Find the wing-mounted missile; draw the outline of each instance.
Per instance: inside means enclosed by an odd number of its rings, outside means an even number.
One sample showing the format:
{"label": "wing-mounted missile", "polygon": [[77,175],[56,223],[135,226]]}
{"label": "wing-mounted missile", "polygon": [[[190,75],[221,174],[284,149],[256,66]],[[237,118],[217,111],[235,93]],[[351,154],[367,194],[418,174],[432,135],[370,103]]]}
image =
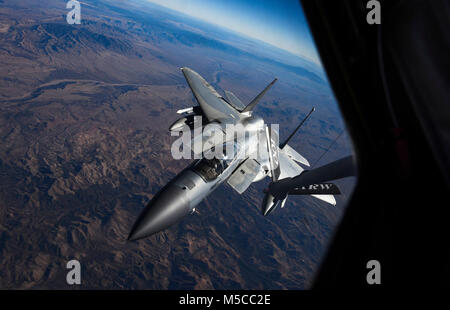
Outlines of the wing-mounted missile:
{"label": "wing-mounted missile", "polygon": [[170,131],[178,132],[183,131],[189,130],[193,130],[196,124],[198,124],[201,120],[201,116],[200,116],[192,114],[181,118],[174,122],[169,128]]}
{"label": "wing-mounted missile", "polygon": [[190,107],[188,108],[177,110],[177,114],[183,115],[184,114],[194,114],[194,108],[197,108],[195,107]]}
{"label": "wing-mounted missile", "polygon": [[[193,130],[196,125],[202,121],[203,114],[201,109],[198,105],[194,107],[187,108],[185,109],[181,109],[177,111],[177,114],[184,115],[183,117],[175,121],[169,128],[170,131],[174,131],[178,132],[188,130]],[[201,125],[206,125],[206,123],[204,124]]]}

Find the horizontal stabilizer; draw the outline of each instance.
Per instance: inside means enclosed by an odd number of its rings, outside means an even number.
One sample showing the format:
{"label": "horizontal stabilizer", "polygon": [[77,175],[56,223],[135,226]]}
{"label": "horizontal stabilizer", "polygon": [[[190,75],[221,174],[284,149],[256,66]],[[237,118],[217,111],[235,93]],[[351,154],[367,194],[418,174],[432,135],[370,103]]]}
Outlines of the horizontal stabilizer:
{"label": "horizontal stabilizer", "polygon": [[286,178],[292,178],[297,176],[301,174],[304,170],[303,168],[287,155],[284,152],[280,151],[279,153],[279,157],[280,173],[279,178],[280,180]]}
{"label": "horizontal stabilizer", "polygon": [[310,165],[307,159],[306,159],[295,150],[291,147],[289,145],[285,145],[283,149],[281,151],[283,152],[291,159],[306,166],[310,166]]}

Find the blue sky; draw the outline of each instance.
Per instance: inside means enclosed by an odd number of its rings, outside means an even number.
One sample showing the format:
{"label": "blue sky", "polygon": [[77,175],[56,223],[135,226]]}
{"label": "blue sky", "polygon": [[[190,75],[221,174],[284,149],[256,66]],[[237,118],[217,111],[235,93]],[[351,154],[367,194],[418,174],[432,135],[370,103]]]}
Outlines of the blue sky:
{"label": "blue sky", "polygon": [[181,0],[146,0],[149,1],[226,28],[236,31],[278,47],[294,54],[302,56],[319,64],[319,59],[302,9],[298,0]]}

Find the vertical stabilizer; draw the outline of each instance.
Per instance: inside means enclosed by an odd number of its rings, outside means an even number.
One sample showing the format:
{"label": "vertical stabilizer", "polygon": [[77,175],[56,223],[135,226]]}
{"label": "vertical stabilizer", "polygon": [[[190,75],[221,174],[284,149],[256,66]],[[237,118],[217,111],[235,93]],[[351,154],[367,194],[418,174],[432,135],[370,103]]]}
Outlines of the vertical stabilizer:
{"label": "vertical stabilizer", "polygon": [[276,78],[259,94],[246,106],[244,110],[242,110],[243,114],[245,112],[249,112],[253,111],[253,110],[256,105],[265,94],[273,85],[277,80],[277,78]]}

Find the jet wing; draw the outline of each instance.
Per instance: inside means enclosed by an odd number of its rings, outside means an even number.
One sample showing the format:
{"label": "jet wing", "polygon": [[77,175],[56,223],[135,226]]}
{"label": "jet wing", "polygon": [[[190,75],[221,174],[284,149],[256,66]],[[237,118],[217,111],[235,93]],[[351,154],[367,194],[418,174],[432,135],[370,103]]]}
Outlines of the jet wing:
{"label": "jet wing", "polygon": [[196,72],[189,68],[183,67],[181,69],[186,79],[186,80],[201,108],[203,113],[210,122],[215,121],[223,123],[236,123],[239,119],[240,113],[227,102],[211,85]]}
{"label": "jet wing", "polygon": [[230,177],[227,182],[230,186],[240,194],[242,194],[250,185],[253,181],[257,175],[261,168],[258,162],[254,159],[248,158],[234,171]]}

